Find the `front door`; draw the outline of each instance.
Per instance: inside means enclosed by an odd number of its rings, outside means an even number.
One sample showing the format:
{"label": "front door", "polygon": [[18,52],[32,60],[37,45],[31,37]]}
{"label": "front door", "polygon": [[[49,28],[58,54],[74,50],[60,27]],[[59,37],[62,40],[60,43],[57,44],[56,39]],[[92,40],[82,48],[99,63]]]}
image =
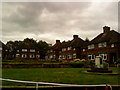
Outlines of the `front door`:
{"label": "front door", "polygon": [[116,53],[110,53],[110,64],[114,64],[117,60],[117,57]]}

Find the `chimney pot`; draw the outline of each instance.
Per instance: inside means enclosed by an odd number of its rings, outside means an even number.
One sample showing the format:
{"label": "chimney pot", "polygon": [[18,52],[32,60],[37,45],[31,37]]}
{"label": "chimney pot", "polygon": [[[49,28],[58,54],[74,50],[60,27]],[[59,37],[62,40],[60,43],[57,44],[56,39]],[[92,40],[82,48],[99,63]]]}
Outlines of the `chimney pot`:
{"label": "chimney pot", "polygon": [[110,31],[110,27],[106,26],[104,26],[103,29],[103,33],[106,33]]}
{"label": "chimney pot", "polygon": [[56,43],[60,43],[60,40],[56,40]]}
{"label": "chimney pot", "polygon": [[73,35],[73,39],[78,38],[78,35]]}

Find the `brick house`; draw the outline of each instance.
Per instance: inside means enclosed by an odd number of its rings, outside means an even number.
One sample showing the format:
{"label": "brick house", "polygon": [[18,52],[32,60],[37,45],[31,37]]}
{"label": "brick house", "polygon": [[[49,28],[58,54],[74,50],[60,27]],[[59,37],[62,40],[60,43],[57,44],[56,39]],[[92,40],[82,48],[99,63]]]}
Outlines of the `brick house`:
{"label": "brick house", "polygon": [[52,46],[50,47],[46,54],[46,58],[45,56],[46,59],[54,60],[58,60],[60,51],[61,51],[61,44],[60,40],[56,40],[56,43]]}
{"label": "brick house", "polygon": [[78,58],[82,59],[81,52],[82,54],[82,49],[85,44],[85,41],[78,37],[78,35],[73,35],[73,40],[65,42],[64,40],[61,44],[60,40],[56,40],[56,42],[48,51],[46,55],[46,59],[55,59],[58,60],[56,59],[68,60],[68,61]]}
{"label": "brick house", "polygon": [[104,27],[103,28],[103,33],[102,33],[97,36],[92,40],[88,42],[89,41],[85,41],[78,37],[78,35],[73,35],[73,40],[67,41],[68,42],[63,41],[61,44],[60,40],[56,40],[56,44],[52,46],[48,52],[47,51],[46,57],[47,57],[46,59],[52,58],[56,59],[60,58],[64,60],[72,60],[77,58],[82,59],[91,60],[95,60],[96,56],[100,56],[105,60],[112,64],[112,63],[116,62],[117,59],[120,58],[120,33],[117,32],[113,30],[110,30],[110,27],[106,26]]}
{"label": "brick house", "polygon": [[40,52],[37,47],[33,45],[30,43],[23,43],[23,45],[21,45],[21,47],[15,50],[14,55],[15,53],[15,59],[19,60],[24,59],[29,59],[27,60],[32,59],[40,59]]}
{"label": "brick house", "polygon": [[73,40],[67,42],[63,42],[61,46],[62,49],[60,53],[60,58],[67,60],[65,59],[69,60],[72,60],[77,58],[82,59],[82,54],[81,56],[83,46],[84,46],[86,42],[80,38],[79,39],[78,35],[73,35]]}
{"label": "brick house", "polygon": [[9,55],[9,49],[4,43],[0,41],[0,59],[7,59]]}
{"label": "brick house", "polygon": [[106,26],[104,27],[103,28],[103,33],[99,34],[99,35],[89,42],[89,44],[85,47],[84,48],[82,54],[82,55],[86,56],[86,59],[89,60],[95,60],[96,55],[97,56],[101,56],[103,59],[103,60],[107,61],[111,64],[115,62],[116,62],[117,59],[120,58],[120,33],[117,32],[113,30],[110,30],[110,27]]}
{"label": "brick house", "polygon": [[24,48],[16,50],[16,52],[15,56],[17,60],[22,59],[29,59],[27,60],[32,59],[40,59],[40,54],[38,50],[34,48]]}

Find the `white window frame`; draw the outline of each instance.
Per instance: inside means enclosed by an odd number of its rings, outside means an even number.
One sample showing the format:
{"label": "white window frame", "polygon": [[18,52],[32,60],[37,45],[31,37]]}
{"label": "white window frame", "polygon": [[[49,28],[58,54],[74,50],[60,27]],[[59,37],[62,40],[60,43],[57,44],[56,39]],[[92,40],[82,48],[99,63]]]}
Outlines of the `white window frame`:
{"label": "white window frame", "polygon": [[21,58],[22,57],[23,58],[27,58],[27,55],[26,54],[22,54]]}
{"label": "white window frame", "polygon": [[53,50],[50,50],[50,52],[53,52]]}
{"label": "white window frame", "polygon": [[35,52],[35,49],[30,49],[30,52]]}
{"label": "white window frame", "polygon": [[[95,60],[95,55],[91,55],[93,54],[87,56],[92,58],[89,59],[88,57],[89,60]],[[94,58],[93,59],[93,57],[94,57]]]}
{"label": "white window frame", "polygon": [[66,51],[66,48],[62,48],[62,51]]}
{"label": "white window frame", "polygon": [[64,54],[62,58],[65,59],[66,59],[66,56]]}
{"label": "white window frame", "polygon": [[71,47],[68,47],[68,50],[71,50]]}
{"label": "white window frame", "polygon": [[40,57],[39,53],[38,55],[36,55],[37,58],[41,58]]}
{"label": "white window frame", "polygon": [[107,46],[107,42],[101,42],[103,43],[99,43],[98,46],[99,47],[106,47]]}
{"label": "white window frame", "polygon": [[16,51],[19,52],[19,50]]}
{"label": "white window frame", "polygon": [[[103,60],[107,60],[107,54],[99,54],[99,56],[101,56]],[[106,58],[105,59],[105,57],[106,57]]]}
{"label": "white window frame", "polygon": [[92,45],[88,45],[88,49],[93,49],[94,48],[94,44],[90,44]]}
{"label": "white window frame", "polygon": [[20,57],[20,54],[16,54],[16,57]]}
{"label": "white window frame", "polygon": [[22,49],[22,52],[27,52],[27,49]]}
{"label": "white window frame", "polygon": [[73,50],[76,50],[76,48],[73,48]]}
{"label": "white window frame", "polygon": [[30,54],[29,57],[31,58],[35,58],[35,55],[34,54]]}
{"label": "white window frame", "polygon": [[3,49],[1,48],[0,48],[1,51]]}
{"label": "white window frame", "polygon": [[53,55],[50,55],[50,59],[54,58],[53,57]]}
{"label": "white window frame", "polygon": [[0,52],[0,57],[1,59],[2,55]]}
{"label": "white window frame", "polygon": [[116,46],[113,44],[111,44],[112,49],[114,47]]}
{"label": "white window frame", "polygon": [[76,57],[76,53],[73,54],[73,59],[77,58]]}
{"label": "white window frame", "polygon": [[72,55],[67,55],[67,59],[72,59]]}
{"label": "white window frame", "polygon": [[85,50],[86,49],[83,49],[83,53]]}

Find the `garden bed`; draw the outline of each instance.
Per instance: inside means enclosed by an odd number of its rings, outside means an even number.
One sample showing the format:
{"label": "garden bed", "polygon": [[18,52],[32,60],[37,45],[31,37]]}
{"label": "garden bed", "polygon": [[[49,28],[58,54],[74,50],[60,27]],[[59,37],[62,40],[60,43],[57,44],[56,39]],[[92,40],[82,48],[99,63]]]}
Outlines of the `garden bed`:
{"label": "garden bed", "polygon": [[80,64],[76,63],[78,64],[74,63],[64,63],[66,64],[60,63],[45,63],[41,64],[2,64],[2,68],[81,68],[85,65]]}

